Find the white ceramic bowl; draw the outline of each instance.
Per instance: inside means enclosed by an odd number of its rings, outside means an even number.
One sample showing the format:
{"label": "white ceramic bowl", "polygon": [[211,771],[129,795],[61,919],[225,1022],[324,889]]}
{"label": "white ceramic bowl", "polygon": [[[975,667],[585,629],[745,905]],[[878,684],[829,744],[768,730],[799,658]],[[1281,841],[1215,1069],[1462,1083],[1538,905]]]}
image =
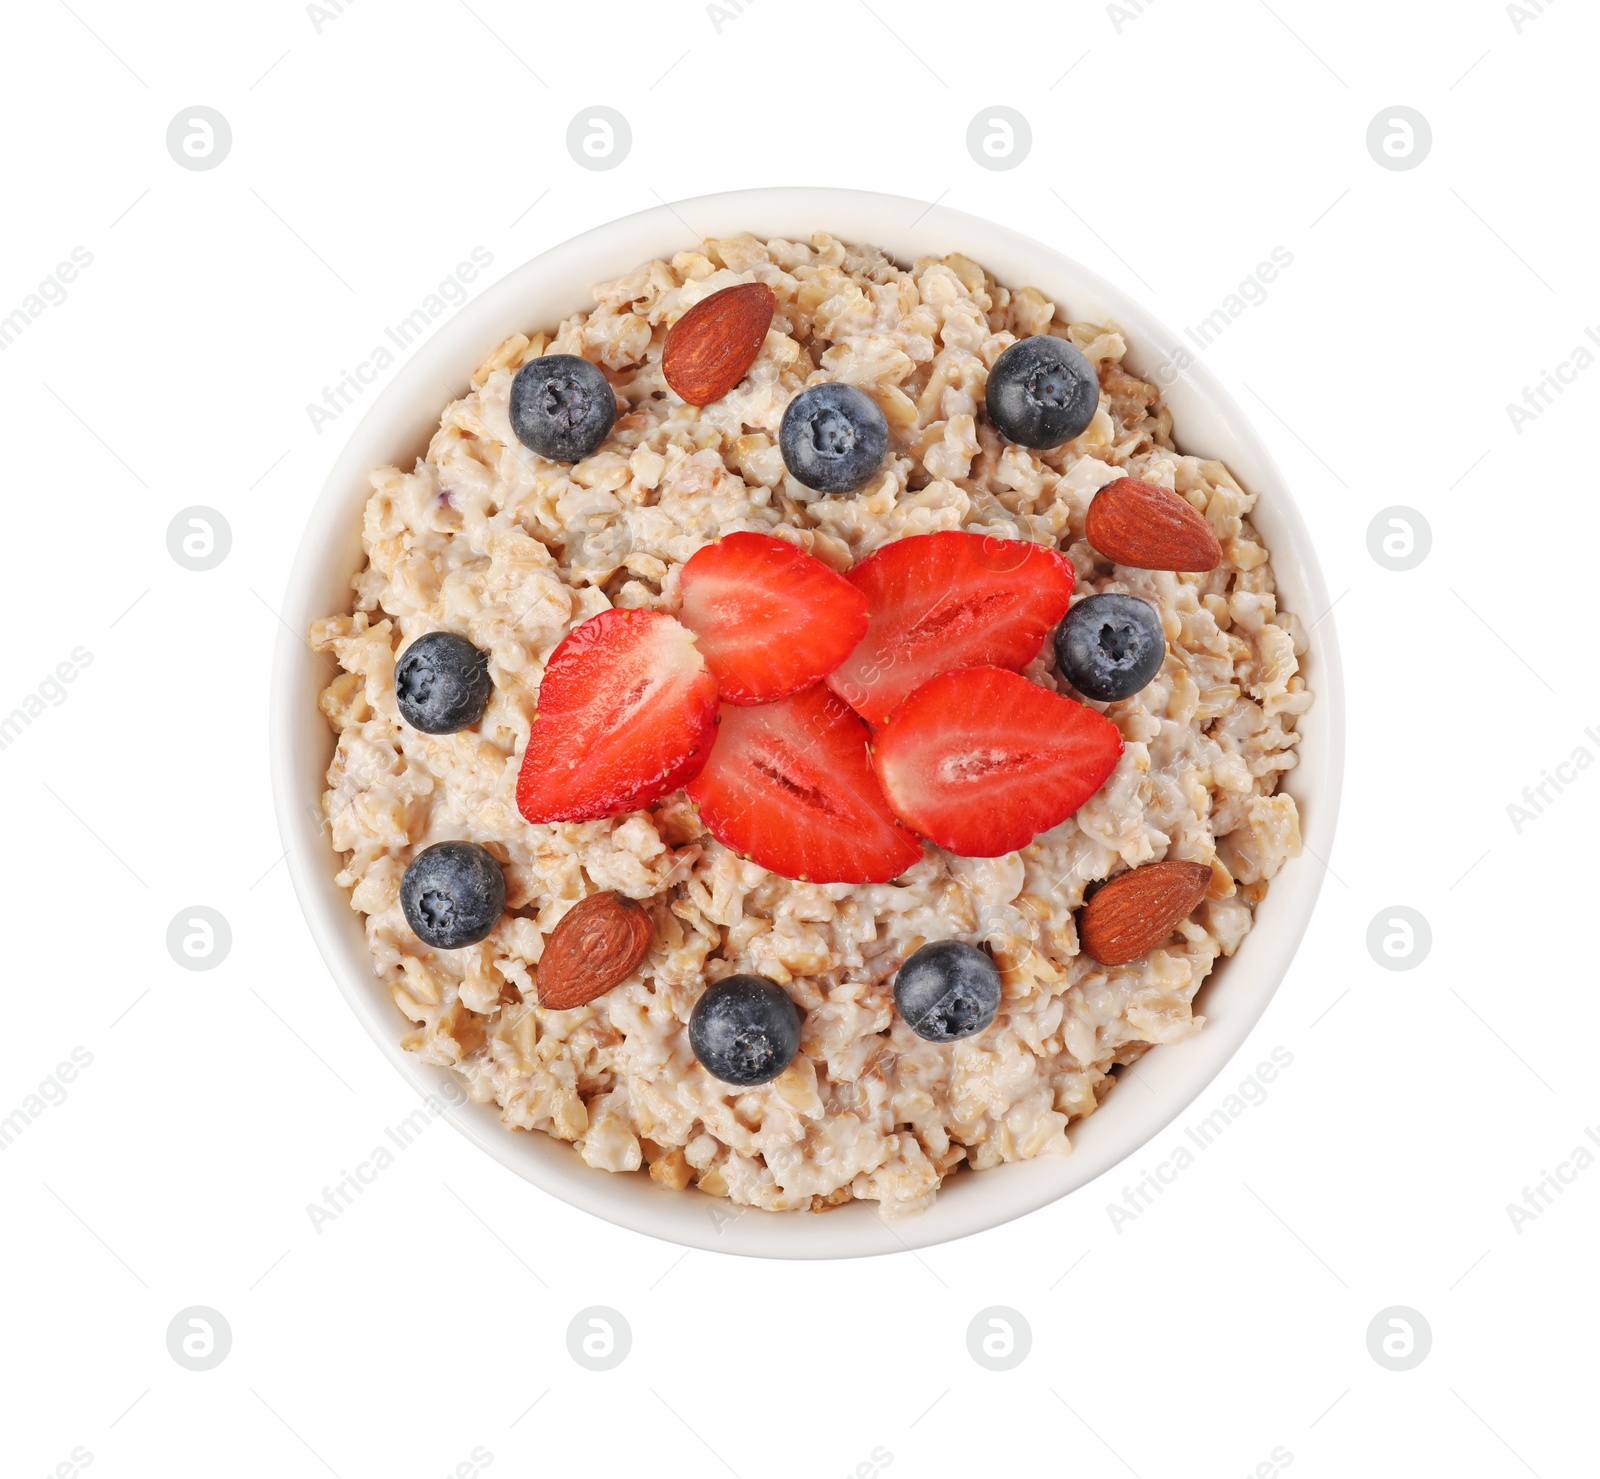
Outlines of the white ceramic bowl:
{"label": "white ceramic bowl", "polygon": [[[889,195],[821,188],[780,188],[711,195],[625,217],[553,248],[487,289],[416,351],[362,418],[319,495],[290,575],[272,681],[270,743],[276,807],[293,883],[319,949],[346,1000],[390,1060],[420,1093],[436,1092],[446,1077],[399,1047],[407,1024],[373,973],[360,919],[334,880],[337,862],[321,822],[319,800],[334,741],[316,705],[328,668],[297,638],[316,617],[350,608],[350,579],[361,563],[360,528],[370,469],[390,463],[406,466],[423,453],[447,401],[463,393],[480,358],[514,330],[549,325],[592,304],[590,285],[696,244],[685,224],[708,237],[740,232],[804,239],[817,229],[879,246],[901,261],[959,250],[1014,288],[1033,284],[1079,320],[1116,324],[1128,338],[1130,367],[1161,376],[1184,451],[1222,459],[1261,498],[1252,517],[1270,549],[1284,605],[1310,623],[1330,606],[1308,533],[1270,456],[1233,401],[1201,365],[1186,367],[1180,339],[1103,280],[1046,246],[976,217]],[[448,1116],[476,1145],[546,1192],[619,1225],[688,1246],[749,1255],[795,1258],[856,1256],[923,1247],[997,1226],[1084,1186],[1156,1136],[1210,1083],[1244,1041],[1287,971],[1315,904],[1331,843],[1342,777],[1343,685],[1332,619],[1315,625],[1303,670],[1318,697],[1299,727],[1304,737],[1287,787],[1300,806],[1307,851],[1279,874],[1237,956],[1221,964],[1202,993],[1206,1027],[1181,1045],[1160,1047],[1140,1062],[1144,1090],[1120,1089],[1072,1131],[1073,1153],[952,1176],[930,1210],[888,1227],[870,1203],[856,1202],[822,1216],[745,1210],[696,1192],[672,1193],[637,1175],[610,1174],[587,1167],[570,1146],[541,1134],[507,1130],[493,1106],[463,1105]]]}

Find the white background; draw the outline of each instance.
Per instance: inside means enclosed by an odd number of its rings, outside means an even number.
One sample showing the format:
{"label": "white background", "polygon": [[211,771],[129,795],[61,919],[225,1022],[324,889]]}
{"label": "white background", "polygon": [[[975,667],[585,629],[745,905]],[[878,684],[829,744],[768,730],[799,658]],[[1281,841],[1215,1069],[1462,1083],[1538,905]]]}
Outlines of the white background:
{"label": "white background", "polygon": [[[1,1155],[0,1470],[35,1477],[88,1452],[94,1475],[418,1476],[600,1472],[756,1476],[915,1475],[1247,1476],[1285,1451],[1300,1476],[1591,1473],[1598,1166],[1518,1230],[1505,1209],[1600,1125],[1591,874],[1600,773],[1588,770],[1518,833],[1506,807],[1600,728],[1591,670],[1597,365],[1519,433],[1505,409],[1600,325],[1593,273],[1594,11],[1573,0],[1519,20],[1491,0],[1181,0],[960,5],[941,0],[726,0],[719,18],[689,0],[536,7],[495,0],[301,5],[45,1],[7,11],[1,316],[82,246],[93,263],[0,352],[9,533],[0,713],[22,703],[79,646],[93,659],[1,754],[8,857],[0,1111],[27,1121]],[[270,810],[262,720],[277,598],[314,493],[361,407],[317,433],[305,409],[478,246],[494,255],[489,281],[557,241],[617,215],[716,189],[795,182],[876,187],[988,215],[1080,258],[1181,328],[1201,322],[1279,246],[1294,262],[1205,354],[1280,458],[1318,541],[1349,671],[1349,767],[1339,841],[1312,929],[1267,1018],[1213,1089],[1144,1155],[1063,1202],[994,1233],[917,1254],[846,1264],[759,1263],[682,1250],[600,1224],[530,1188],[438,1126],[320,1233],[305,1208],[416,1106],[342,1004],[296,911]],[[1278,1046],[1294,1063],[1158,1203],[1118,1232],[1106,1205]],[[1032,154],[1009,172],[980,169],[964,143],[974,113],[1003,102],[1031,121]],[[202,575],[168,556],[167,523],[189,504],[220,509],[234,532],[229,558]],[[182,971],[164,946],[169,920],[199,903],[227,917],[233,950],[215,971]],[[607,173],[581,169],[564,147],[569,120],[598,103],[629,118],[632,154]],[[634,1334],[628,1359],[598,1374],[568,1357],[567,1322],[592,1304],[620,1310]],[[1366,949],[1368,922],[1397,903],[1426,916],[1434,944],[1418,969],[1384,971]],[[1368,554],[1368,523],[1391,504],[1422,511],[1434,546],[1416,570],[1394,574]],[[216,169],[181,170],[164,145],[169,120],[201,104],[227,117],[234,144]],[[1433,151],[1414,171],[1381,169],[1365,146],[1369,121],[1398,104],[1428,118]],[[227,1360],[198,1374],[168,1356],[168,1321],[194,1304],[221,1311],[233,1333]],[[994,1304],[1019,1311],[1033,1330],[1029,1358],[999,1374],[968,1356],[967,1323]],[[1368,1354],[1368,1322],[1394,1304],[1421,1311],[1433,1330],[1428,1359],[1397,1374]],[[58,1102],[29,1118],[29,1097],[77,1047],[93,1058]]]}

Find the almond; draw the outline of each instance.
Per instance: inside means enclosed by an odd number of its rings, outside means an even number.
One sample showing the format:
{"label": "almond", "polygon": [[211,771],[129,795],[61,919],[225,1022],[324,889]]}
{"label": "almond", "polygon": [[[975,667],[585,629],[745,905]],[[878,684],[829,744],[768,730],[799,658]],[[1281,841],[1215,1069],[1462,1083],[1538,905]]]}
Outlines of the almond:
{"label": "almond", "polygon": [[1081,913],[1078,926],[1081,945],[1089,956],[1103,965],[1114,966],[1136,961],[1164,942],[1201,902],[1214,877],[1210,864],[1170,860],[1141,866],[1110,880],[1095,893]]}
{"label": "almond", "polygon": [[649,951],[653,937],[653,925],[648,912],[637,903],[613,892],[602,892],[585,898],[561,918],[545,946],[536,972],[539,1005],[551,1010],[569,1010],[592,1001],[632,974]]}
{"label": "almond", "polygon": [[760,282],[727,287],[702,299],[681,316],[668,332],[662,355],[662,371],[669,386],[684,402],[701,407],[722,398],[743,379],[761,350],[775,310],[776,298],[772,288]]}
{"label": "almond", "polygon": [[1215,569],[1223,560],[1219,542],[1205,518],[1177,493],[1144,481],[1123,477],[1099,489],[1090,505],[1085,524],[1086,537],[1095,550],[1115,563],[1134,568],[1200,572]]}

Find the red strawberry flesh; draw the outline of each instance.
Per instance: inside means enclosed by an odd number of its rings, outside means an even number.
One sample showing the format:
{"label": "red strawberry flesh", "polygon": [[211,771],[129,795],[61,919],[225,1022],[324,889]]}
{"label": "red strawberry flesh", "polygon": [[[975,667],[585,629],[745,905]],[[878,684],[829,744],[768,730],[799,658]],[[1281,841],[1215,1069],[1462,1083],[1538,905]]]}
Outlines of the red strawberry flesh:
{"label": "red strawberry flesh", "polygon": [[694,636],[672,617],[651,611],[615,609],[600,613],[571,631],[549,658],[539,691],[537,716],[531,730],[517,784],[517,805],[524,819],[536,823],[590,820],[634,811],[683,786],[702,766],[715,738],[717,703],[715,682],[696,648]]}
{"label": "red strawberry flesh", "polygon": [[787,541],[756,532],[736,532],[698,551],[681,569],[681,621],[699,637],[699,647],[726,703],[745,705],[769,702],[799,691],[822,679],[847,658],[867,629],[867,599],[844,577]]}
{"label": "red strawberry flesh", "polygon": [[736,852],[785,877],[820,883],[885,883],[899,876],[923,856],[919,842],[895,821],[868,760],[866,724],[820,683],[796,695],[758,707],[723,707],[717,743],[706,765],[687,788],[712,836]]}
{"label": "red strawberry flesh", "polygon": [[908,697],[873,736],[872,761],[893,812],[916,832],[959,856],[993,857],[1024,848],[1036,835],[1064,822],[1098,791],[1116,766],[1124,745],[1118,727],[1097,712],[997,667],[978,667],[937,676]]}
{"label": "red strawberry flesh", "polygon": [[849,579],[867,598],[871,618],[865,637],[826,681],[871,724],[882,724],[902,698],[942,672],[983,665],[1019,670],[1033,660],[1069,606],[1074,583],[1073,567],[1061,554],[1044,546],[954,530],[906,538],[884,546],[852,570]]}

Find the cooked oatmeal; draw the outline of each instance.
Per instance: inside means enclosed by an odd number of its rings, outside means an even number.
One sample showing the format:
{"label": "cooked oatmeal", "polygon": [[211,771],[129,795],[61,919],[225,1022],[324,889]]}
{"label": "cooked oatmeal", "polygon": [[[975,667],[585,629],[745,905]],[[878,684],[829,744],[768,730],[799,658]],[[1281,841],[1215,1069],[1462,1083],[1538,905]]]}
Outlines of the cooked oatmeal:
{"label": "cooked oatmeal", "polygon": [[[1248,520],[1254,500],[1220,463],[1178,454],[1157,388],[1127,371],[1117,328],[1073,321],[1032,287],[1009,291],[961,255],[901,265],[819,232],[808,243],[732,236],[595,287],[595,307],[548,332],[512,335],[478,369],[413,470],[374,471],[353,611],[315,622],[311,641],[342,668],[320,701],[338,740],[323,805],[352,906],[364,915],[375,970],[412,1026],[404,1043],[430,1063],[455,1067],[476,1100],[498,1104],[506,1126],[569,1140],[588,1164],[777,1211],[875,1199],[886,1217],[923,1209],[953,1171],[1070,1151],[1069,1127],[1111,1091],[1114,1068],[1201,1028],[1190,1004],[1215,961],[1237,949],[1272,878],[1300,846],[1297,807],[1277,782],[1295,764],[1296,720],[1312,701],[1296,662],[1306,645],[1299,622],[1277,606],[1270,560]],[[545,826],[524,822],[514,792],[545,661],[570,629],[611,605],[677,612],[679,569],[702,546],[738,529],[786,537],[840,572],[891,540],[956,527],[1059,547],[1076,567],[1076,599],[1108,590],[1138,595],[1157,607],[1169,650],[1159,675],[1133,698],[1102,706],[1126,741],[1117,770],[1076,816],[1003,858],[965,859],[935,849],[890,885],[810,884],[773,875],[714,841],[681,791],[624,818]],[[1010,343],[1043,332],[1071,339],[1100,373],[1101,409],[1076,441],[1042,453],[1002,440],[981,413],[987,371]],[[709,1076],[692,1055],[685,1024],[707,982],[749,972],[782,984],[805,1014],[801,1052],[775,1081],[742,1091]],[[1171,942],[1130,965],[1104,968],[1079,951],[1074,914],[1093,883],[1162,857],[1210,864],[1211,890]],[[890,457],[854,495],[820,496],[786,474],[777,431],[791,397],[823,378],[869,391],[889,420]],[[1112,567],[1083,540],[1085,510],[1097,489],[1123,475],[1172,488],[1204,515],[1223,547],[1222,566],[1202,575]],[[668,326],[709,292],[753,280],[775,290],[777,314],[750,374],[721,400],[697,409],[668,391],[659,363]],[[541,1009],[534,991],[542,949],[563,913],[599,889],[643,902],[656,930],[644,964],[606,995],[570,1012]],[[519,366],[548,351],[583,355],[605,368],[620,415],[602,450],[573,467],[546,461],[520,445],[507,420],[510,385]],[[429,949],[408,929],[398,894],[405,865],[424,847],[449,838],[479,842],[505,866],[506,913],[486,940],[457,952]],[[893,1010],[894,973],[921,943],[948,938],[987,944],[1004,975],[1000,1013],[980,1035],[942,1046],[919,1039]],[[490,656],[494,695],[475,729],[433,736],[405,725],[394,700],[395,658],[412,640],[440,628],[461,634]],[[1049,643],[1024,676],[1063,691]]]}

